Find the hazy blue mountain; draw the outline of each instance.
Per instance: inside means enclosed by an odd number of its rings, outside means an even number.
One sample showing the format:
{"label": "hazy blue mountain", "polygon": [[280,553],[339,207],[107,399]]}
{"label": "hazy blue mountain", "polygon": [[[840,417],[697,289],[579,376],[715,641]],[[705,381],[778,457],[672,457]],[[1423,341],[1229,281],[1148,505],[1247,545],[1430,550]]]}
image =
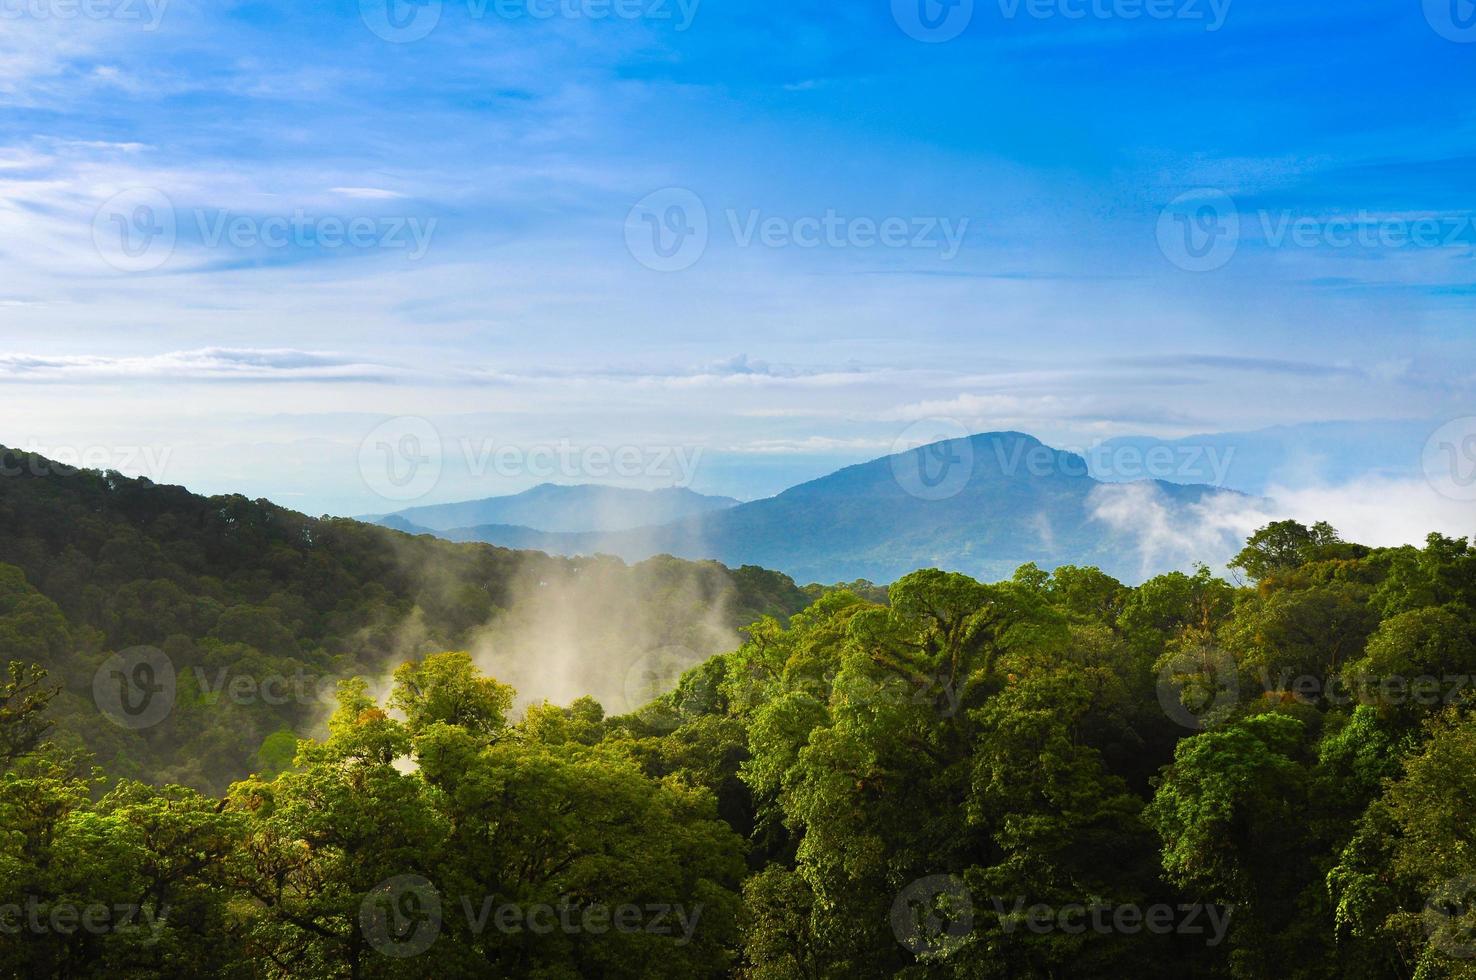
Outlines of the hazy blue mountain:
{"label": "hazy blue mountain", "polygon": [[365,519],[412,533],[436,532],[477,525],[503,525],[547,532],[613,532],[672,521],[733,507],[741,503],[733,498],[703,495],[684,488],[645,490],[589,485],[565,486],[544,483],[518,494],[457,503],[412,507],[389,515]]}
{"label": "hazy blue mountain", "polygon": [[371,518],[365,518],[366,522],[374,523],[387,528],[413,534],[437,534],[437,532],[429,528],[415,524],[397,515],[388,515],[383,517]]}
{"label": "hazy blue mountain", "polygon": [[[1205,434],[1167,440],[1148,436],[1128,436],[1108,440],[1086,454],[1094,477],[1110,482],[1150,477],[1177,483],[1213,484],[1253,494],[1263,494],[1275,486],[1340,485],[1368,475],[1402,478],[1421,477],[1420,447],[1443,422],[1423,420],[1401,421],[1341,421],[1288,425],[1244,432]],[[1157,449],[1161,455],[1151,462],[1147,454]]]}
{"label": "hazy blue mountain", "polygon": [[567,554],[609,553],[632,561],[662,553],[689,558],[711,558],[730,564],[756,564],[780,570],[801,581],[832,582],[863,578],[886,583],[920,567],[942,567],[989,579],[1007,577],[1021,564],[1094,564],[1129,582],[1202,559],[1212,563],[1230,557],[1241,538],[1237,533],[1216,533],[1210,514],[1254,503],[1247,498],[1210,487],[1145,481],[1134,484],[1104,484],[1090,477],[1083,457],[1051,449],[1029,435],[1007,431],[946,442],[848,467],[770,498],[658,526],[607,534],[544,534],[503,526],[474,526],[447,531],[445,537]]}

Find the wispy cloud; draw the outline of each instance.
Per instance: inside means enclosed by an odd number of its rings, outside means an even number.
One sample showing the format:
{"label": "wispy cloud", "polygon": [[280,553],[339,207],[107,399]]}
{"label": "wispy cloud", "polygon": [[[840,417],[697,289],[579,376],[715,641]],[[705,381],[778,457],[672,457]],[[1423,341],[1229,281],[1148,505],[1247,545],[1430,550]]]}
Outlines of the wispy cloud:
{"label": "wispy cloud", "polygon": [[1346,365],[1326,364],[1256,357],[1197,354],[1180,355],[1146,356],[1113,359],[1115,363],[1141,367],[1223,370],[1304,377],[1359,378],[1366,377],[1362,369]]}
{"label": "wispy cloud", "polygon": [[141,357],[72,356],[48,356],[0,353],[0,381],[73,384],[104,381],[191,382],[383,382],[396,380],[399,371],[329,353],[284,349],[257,350],[221,348],[205,348]]}
{"label": "wispy cloud", "polygon": [[533,366],[515,370],[480,370],[475,368],[454,370],[449,376],[468,382],[480,381],[505,384],[542,383],[555,380],[647,387],[683,388],[736,387],[829,387],[896,382],[908,377],[910,372],[885,366],[773,364],[741,354],[700,365],[668,365],[611,366],[600,368],[548,368]]}
{"label": "wispy cloud", "polygon": [[899,372],[884,368],[783,365],[771,365],[741,356],[702,366],[577,369],[531,366],[513,371],[473,366],[417,365],[381,362],[354,355],[286,348],[267,349],[214,347],[141,356],[65,356],[0,352],[0,380],[68,383],[86,380],[299,381],[385,382],[414,380],[427,385],[509,385],[547,386],[551,381],[633,387],[695,388],[731,386],[822,386],[855,385],[896,378]]}
{"label": "wispy cloud", "polygon": [[364,187],[331,187],[330,192],[352,198],[374,200],[390,200],[402,198],[407,196],[399,192],[382,188]]}

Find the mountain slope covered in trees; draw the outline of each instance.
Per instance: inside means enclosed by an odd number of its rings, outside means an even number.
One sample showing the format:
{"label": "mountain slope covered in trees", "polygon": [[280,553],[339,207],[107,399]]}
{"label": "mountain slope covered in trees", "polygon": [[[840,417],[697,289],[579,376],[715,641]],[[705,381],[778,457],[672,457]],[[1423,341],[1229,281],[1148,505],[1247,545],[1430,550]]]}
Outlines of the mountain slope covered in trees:
{"label": "mountain slope covered in trees", "polygon": [[[625,676],[640,659],[659,651],[663,669],[686,667],[738,640],[734,630],[763,614],[788,615],[810,601],[787,577],[754,568],[737,569],[658,558],[631,568],[611,559],[570,560],[401,534],[350,520],[310,518],[264,501],[235,496],[205,497],[112,473],[73,470],[36,455],[0,450],[0,589],[0,658],[39,663],[65,688],[51,709],[66,734],[95,753],[113,772],[223,790],[231,780],[290,760],[294,736],[314,730],[332,710],[335,680],[356,675],[379,677],[404,658],[442,649],[482,647],[488,662],[520,661],[516,678],[567,671],[566,687],[577,692],[623,690]],[[92,685],[111,655],[140,646],[161,650],[175,677],[174,710],[158,725],[135,729],[98,722]],[[579,662],[556,644],[588,651]]]}

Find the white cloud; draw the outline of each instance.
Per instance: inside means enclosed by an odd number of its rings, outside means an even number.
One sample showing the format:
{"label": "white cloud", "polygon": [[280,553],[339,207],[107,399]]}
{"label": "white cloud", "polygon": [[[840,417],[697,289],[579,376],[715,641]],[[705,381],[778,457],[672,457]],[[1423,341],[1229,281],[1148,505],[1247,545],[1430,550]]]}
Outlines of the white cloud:
{"label": "white cloud", "polygon": [[1274,487],[1268,499],[1221,492],[1184,507],[1176,507],[1155,483],[1104,484],[1093,491],[1088,504],[1092,517],[1134,540],[1145,576],[1154,568],[1188,568],[1200,561],[1219,571],[1256,529],[1276,520],[1293,519],[1308,525],[1324,520],[1336,528],[1344,540],[1377,547],[1421,545],[1432,531],[1463,538],[1476,533],[1476,506],[1444,497],[1423,481],[1366,477],[1344,485],[1300,488]]}
{"label": "white cloud", "polygon": [[1093,489],[1087,503],[1092,517],[1136,541],[1142,577],[1148,577],[1157,569],[1188,570],[1201,561],[1219,572],[1248,536],[1269,520],[1263,501],[1233,493],[1210,494],[1197,503],[1177,507],[1157,484],[1147,481],[1121,484],[1104,484]]}
{"label": "white cloud", "polygon": [[1339,530],[1344,539],[1373,546],[1395,546],[1405,544],[1422,544],[1429,533],[1437,531],[1453,536],[1464,537],[1476,534],[1476,505],[1442,496],[1424,481],[1368,477],[1341,486],[1301,488],[1274,487],[1270,492],[1275,511],[1309,524],[1320,520],[1327,521]]}

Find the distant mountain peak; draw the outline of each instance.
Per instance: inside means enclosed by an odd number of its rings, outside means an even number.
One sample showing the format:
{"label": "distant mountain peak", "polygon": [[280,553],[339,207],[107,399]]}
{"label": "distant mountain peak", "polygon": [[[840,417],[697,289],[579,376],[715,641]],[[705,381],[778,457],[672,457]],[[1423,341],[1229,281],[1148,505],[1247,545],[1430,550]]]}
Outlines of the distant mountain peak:
{"label": "distant mountain peak", "polygon": [[[609,533],[545,534],[526,526],[518,528],[467,525],[449,532],[451,537],[566,554],[610,553],[632,561],[658,554],[775,568],[804,581],[835,582],[862,578],[885,583],[921,567],[941,567],[988,579],[1006,578],[1023,563],[1095,565],[1128,581],[1183,565],[1169,538],[1194,538],[1196,548],[1207,549],[1204,509],[1219,495],[1237,496],[1210,486],[1179,485],[1143,480],[1134,488],[1094,480],[1082,455],[1050,447],[1028,433],[1001,430],[942,440],[846,467],[763,500],[694,514],[665,524]],[[1242,543],[1237,535],[1226,535],[1227,559]]]}

